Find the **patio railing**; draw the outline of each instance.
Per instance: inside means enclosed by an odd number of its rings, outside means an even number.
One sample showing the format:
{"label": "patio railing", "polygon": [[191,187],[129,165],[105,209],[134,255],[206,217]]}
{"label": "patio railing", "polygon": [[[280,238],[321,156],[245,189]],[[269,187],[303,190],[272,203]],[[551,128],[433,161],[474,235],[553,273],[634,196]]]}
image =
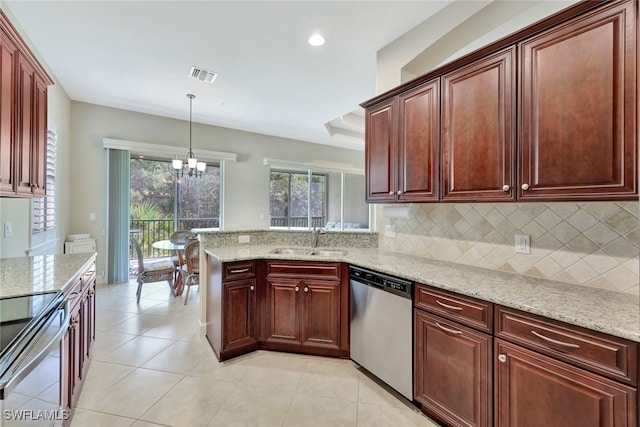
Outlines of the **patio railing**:
{"label": "patio railing", "polygon": [[[308,217],[305,216],[289,217],[284,216],[276,217],[271,216],[271,227],[301,227],[308,228]],[[325,227],[325,216],[315,216],[311,218],[311,227]]]}
{"label": "patio railing", "polygon": [[[168,240],[174,229],[174,219],[132,219],[130,222],[130,234],[137,239],[140,244],[144,258],[153,258],[171,256],[170,251],[156,249],[151,246],[154,242],[162,240]],[[196,228],[219,228],[219,218],[190,218],[188,219],[180,219],[177,228],[181,230]]]}

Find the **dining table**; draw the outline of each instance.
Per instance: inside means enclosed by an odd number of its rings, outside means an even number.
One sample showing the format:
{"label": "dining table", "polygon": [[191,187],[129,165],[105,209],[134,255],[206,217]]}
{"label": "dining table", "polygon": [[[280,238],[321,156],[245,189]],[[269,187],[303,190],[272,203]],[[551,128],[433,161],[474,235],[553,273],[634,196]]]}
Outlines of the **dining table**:
{"label": "dining table", "polygon": [[[161,240],[152,243],[152,247],[156,249],[171,251],[174,251],[178,257],[179,261],[183,258],[177,252],[184,249],[186,245],[185,243],[174,243],[169,240]],[[175,296],[180,296],[183,290],[182,275],[179,270],[182,268],[182,264],[180,261],[176,267],[178,271],[177,277],[172,286],[172,291]]]}

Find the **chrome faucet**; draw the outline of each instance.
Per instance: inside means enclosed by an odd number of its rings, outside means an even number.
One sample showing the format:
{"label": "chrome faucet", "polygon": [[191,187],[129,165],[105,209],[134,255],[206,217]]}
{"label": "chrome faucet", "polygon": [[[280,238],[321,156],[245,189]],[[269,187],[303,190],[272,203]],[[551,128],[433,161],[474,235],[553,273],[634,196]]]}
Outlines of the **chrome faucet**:
{"label": "chrome faucet", "polygon": [[312,238],[312,247],[315,248],[317,247],[319,234],[324,234],[325,230],[321,227],[319,228],[315,227],[311,230]]}

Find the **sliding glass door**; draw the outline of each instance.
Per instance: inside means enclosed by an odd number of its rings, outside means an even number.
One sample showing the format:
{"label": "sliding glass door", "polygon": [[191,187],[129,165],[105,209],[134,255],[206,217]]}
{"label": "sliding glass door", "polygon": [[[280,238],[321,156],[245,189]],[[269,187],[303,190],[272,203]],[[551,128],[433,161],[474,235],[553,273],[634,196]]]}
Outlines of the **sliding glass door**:
{"label": "sliding glass door", "polygon": [[132,158],[130,164],[130,233],[140,242],[145,258],[167,256],[167,252],[153,248],[152,243],[169,239],[172,232],[179,229],[188,229],[199,228],[216,229],[220,227],[220,164],[208,165],[205,173],[200,177],[177,176],[171,165],[171,161],[152,160],[141,158]]}

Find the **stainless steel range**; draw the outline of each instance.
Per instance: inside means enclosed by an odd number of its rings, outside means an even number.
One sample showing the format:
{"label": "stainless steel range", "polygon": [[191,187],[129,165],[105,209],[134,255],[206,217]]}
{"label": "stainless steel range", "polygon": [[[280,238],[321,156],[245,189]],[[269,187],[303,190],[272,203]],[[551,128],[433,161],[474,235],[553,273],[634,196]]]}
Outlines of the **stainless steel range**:
{"label": "stainless steel range", "polygon": [[412,282],[350,265],[351,305],[350,346],[351,359],[389,385],[408,399],[413,401],[412,301]]}
{"label": "stainless steel range", "polygon": [[42,426],[59,426],[68,416],[62,408],[63,402],[61,382],[63,357],[62,340],[69,326],[69,314],[68,303],[62,293],[48,293],[43,294],[0,299],[0,427],[33,425]]}

